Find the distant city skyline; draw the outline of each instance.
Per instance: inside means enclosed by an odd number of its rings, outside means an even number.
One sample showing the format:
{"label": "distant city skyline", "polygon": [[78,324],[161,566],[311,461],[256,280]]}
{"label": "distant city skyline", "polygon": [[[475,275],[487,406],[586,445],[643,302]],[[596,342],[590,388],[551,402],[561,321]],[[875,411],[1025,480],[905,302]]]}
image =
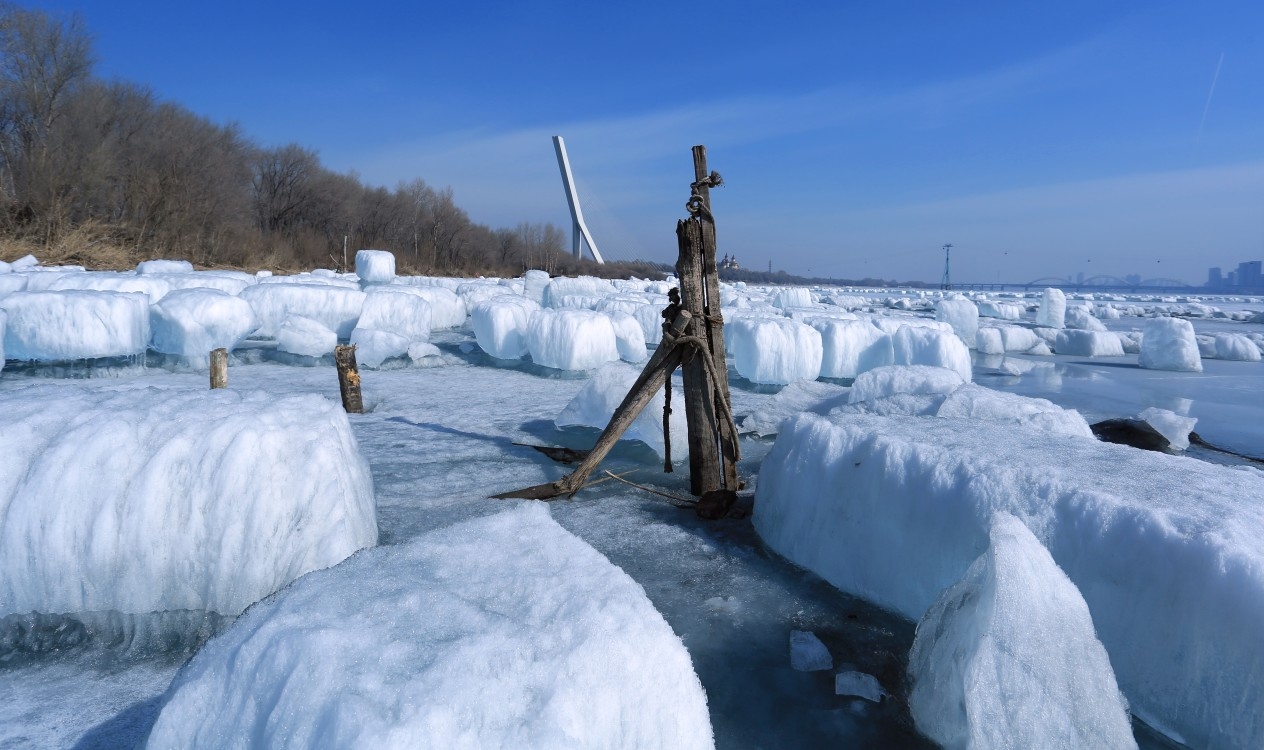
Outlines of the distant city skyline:
{"label": "distant city skyline", "polygon": [[293,142],[317,150],[326,165],[387,187],[415,177],[452,190],[474,220],[496,226],[548,220],[569,232],[570,221],[550,137],[565,136],[588,224],[607,258],[671,262],[675,255],[674,224],[688,195],[690,146],[702,142],[728,184],[713,195],[721,252],[738,257],[744,266],[813,276],[939,281],[944,243],[953,242],[953,280],[1020,282],[1079,273],[1206,282],[1208,267],[1264,256],[1264,50],[1264,5],[1259,2],[1110,4],[1073,0],[1064,3],[986,2],[959,6],[901,1],[879,4],[809,3],[774,9],[763,3],[731,1],[692,18],[679,4],[596,5],[561,2],[430,4],[382,2],[351,12],[343,2],[224,2],[214,7],[150,1],[39,0],[25,5],[55,13],[80,12],[94,37],[99,75],[135,81],[218,122],[233,122],[265,146]]}

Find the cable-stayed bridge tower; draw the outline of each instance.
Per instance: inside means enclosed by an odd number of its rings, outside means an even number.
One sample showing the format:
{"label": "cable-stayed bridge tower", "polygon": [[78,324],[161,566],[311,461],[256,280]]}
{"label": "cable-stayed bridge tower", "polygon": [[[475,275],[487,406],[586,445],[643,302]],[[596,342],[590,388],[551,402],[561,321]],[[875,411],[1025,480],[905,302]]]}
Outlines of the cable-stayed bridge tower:
{"label": "cable-stayed bridge tower", "polygon": [[553,137],[553,141],[573,223],[572,232],[572,253],[577,260],[582,257],[582,243],[586,243],[593,258],[599,264],[604,264],[604,260],[598,249],[584,220],[581,207],[563,138],[559,135]]}

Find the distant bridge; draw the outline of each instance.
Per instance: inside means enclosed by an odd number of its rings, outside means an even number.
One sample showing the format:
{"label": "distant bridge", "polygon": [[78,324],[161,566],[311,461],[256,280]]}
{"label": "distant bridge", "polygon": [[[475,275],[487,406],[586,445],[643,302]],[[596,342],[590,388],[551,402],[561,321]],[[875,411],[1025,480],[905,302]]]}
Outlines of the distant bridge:
{"label": "distant bridge", "polygon": [[1099,275],[1076,281],[1063,278],[1046,277],[1027,282],[978,282],[956,283],[952,285],[954,290],[996,291],[1015,290],[1029,291],[1049,287],[1075,292],[1117,292],[1141,294],[1154,293],[1190,293],[1206,291],[1202,289],[1178,280],[1166,278],[1152,278],[1133,283],[1115,276]]}

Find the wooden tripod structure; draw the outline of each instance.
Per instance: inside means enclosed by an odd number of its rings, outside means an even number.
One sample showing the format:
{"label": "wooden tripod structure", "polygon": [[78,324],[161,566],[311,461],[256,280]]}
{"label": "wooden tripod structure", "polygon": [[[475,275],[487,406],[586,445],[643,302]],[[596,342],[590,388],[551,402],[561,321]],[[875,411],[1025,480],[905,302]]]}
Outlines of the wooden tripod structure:
{"label": "wooden tripod structure", "polygon": [[574,495],[661,388],[667,390],[664,418],[668,452],[667,465],[670,469],[670,434],[665,421],[670,408],[670,379],[677,367],[682,368],[688,428],[691,493],[703,497],[697,506],[700,516],[721,517],[735,499],[739,485],[736,464],[740,457],[737,430],[733,419],[727,374],[716,253],[716,236],[709,191],[723,183],[719,173],[707,171],[705,146],[694,146],[693,151],[694,180],[686,207],[690,216],[677,223],[679,254],[676,267],[680,287],[669,294],[671,302],[664,311],[663,339],[589,453],[572,473],[557,481],[494,496],[500,498],[548,499]]}

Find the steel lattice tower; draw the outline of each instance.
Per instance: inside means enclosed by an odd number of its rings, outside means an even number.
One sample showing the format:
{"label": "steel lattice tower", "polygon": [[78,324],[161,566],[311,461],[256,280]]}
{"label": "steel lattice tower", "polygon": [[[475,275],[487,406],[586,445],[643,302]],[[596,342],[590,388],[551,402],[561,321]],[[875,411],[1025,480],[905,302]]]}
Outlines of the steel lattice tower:
{"label": "steel lattice tower", "polygon": [[950,271],[950,251],[953,246],[951,242],[942,246],[945,253],[945,262],[943,275],[941,283],[941,290],[951,290]]}

